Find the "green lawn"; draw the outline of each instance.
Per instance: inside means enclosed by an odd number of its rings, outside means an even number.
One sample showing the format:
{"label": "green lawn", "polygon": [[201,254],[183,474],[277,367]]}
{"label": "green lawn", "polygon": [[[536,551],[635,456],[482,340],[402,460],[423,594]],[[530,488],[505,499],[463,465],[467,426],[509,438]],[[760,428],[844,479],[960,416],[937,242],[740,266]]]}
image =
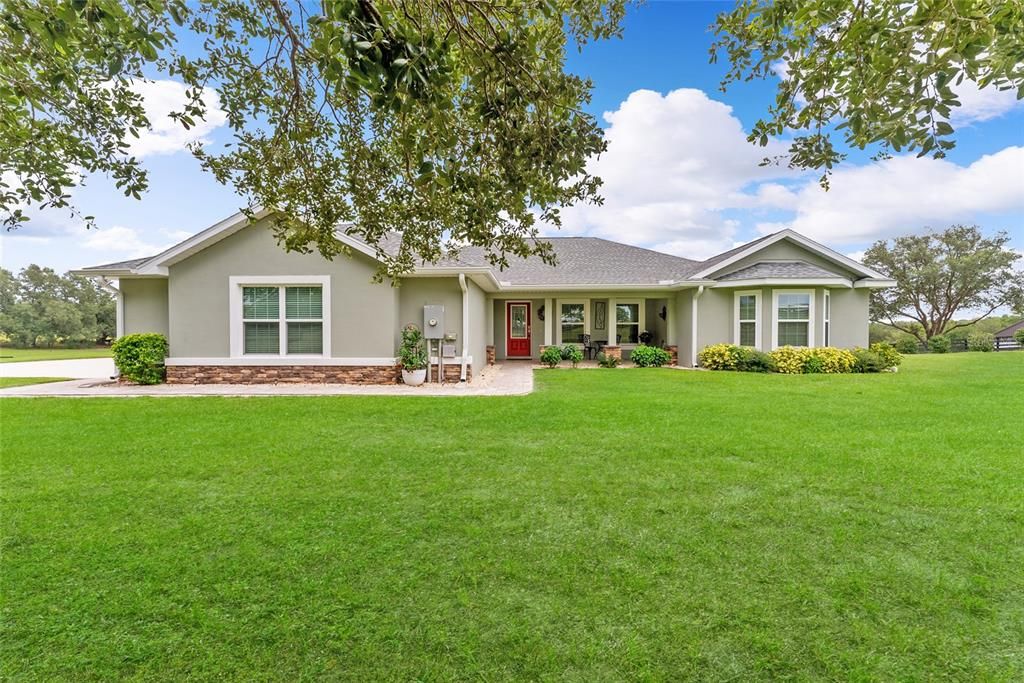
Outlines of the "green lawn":
{"label": "green lawn", "polygon": [[8,363],[47,360],[59,360],[93,358],[105,358],[111,356],[110,347],[100,348],[73,348],[69,349],[59,348],[36,348],[24,349],[1,347],[0,352],[0,363]]}
{"label": "green lawn", "polygon": [[659,370],[538,372],[538,391],[526,397],[433,399],[424,397],[40,399],[2,399],[2,672],[5,679],[444,680],[1021,680],[1024,676],[1024,352],[911,357],[896,376],[768,376]]}
{"label": "green lawn", "polygon": [[0,389],[52,382],[66,381],[67,378],[37,377],[0,377]]}

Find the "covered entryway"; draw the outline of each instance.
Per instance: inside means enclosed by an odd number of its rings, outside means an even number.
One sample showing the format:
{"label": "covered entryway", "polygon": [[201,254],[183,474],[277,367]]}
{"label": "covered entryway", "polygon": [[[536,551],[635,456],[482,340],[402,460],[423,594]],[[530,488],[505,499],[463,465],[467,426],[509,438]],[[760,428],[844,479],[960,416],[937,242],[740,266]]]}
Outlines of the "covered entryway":
{"label": "covered entryway", "polygon": [[508,302],[506,308],[506,328],[507,332],[506,347],[506,354],[508,358],[531,358],[531,326],[530,322],[531,302]]}

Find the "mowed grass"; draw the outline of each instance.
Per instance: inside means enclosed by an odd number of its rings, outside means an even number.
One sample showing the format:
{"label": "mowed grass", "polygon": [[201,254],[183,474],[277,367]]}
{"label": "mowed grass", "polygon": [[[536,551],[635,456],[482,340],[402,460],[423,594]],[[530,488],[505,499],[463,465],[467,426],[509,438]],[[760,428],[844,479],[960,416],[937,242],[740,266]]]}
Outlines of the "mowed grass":
{"label": "mowed grass", "polygon": [[66,378],[40,377],[0,377],[0,389],[53,382],[66,381]]}
{"label": "mowed grass", "polygon": [[26,362],[31,361],[82,359],[111,357],[111,348],[31,348],[27,349],[0,347],[0,363]]}
{"label": "mowed grass", "polygon": [[2,671],[6,679],[445,680],[1022,680],[1024,659],[1024,353],[910,357],[898,375],[793,377],[653,370],[541,371],[534,395],[504,398],[329,397],[325,398],[4,399],[2,410]]}

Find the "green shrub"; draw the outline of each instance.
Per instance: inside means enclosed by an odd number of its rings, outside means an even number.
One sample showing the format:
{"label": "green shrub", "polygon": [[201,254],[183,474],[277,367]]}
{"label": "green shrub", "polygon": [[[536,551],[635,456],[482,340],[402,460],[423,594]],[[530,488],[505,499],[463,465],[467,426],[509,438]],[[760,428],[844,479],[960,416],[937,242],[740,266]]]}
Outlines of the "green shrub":
{"label": "green shrub", "polygon": [[985,332],[974,332],[967,336],[967,348],[969,351],[982,352],[989,352],[994,351],[995,339],[993,334]]}
{"label": "green shrub", "polygon": [[634,348],[630,355],[630,359],[637,367],[659,367],[668,364],[671,358],[669,352],[659,347],[640,344]]}
{"label": "green shrub", "polygon": [[877,342],[870,345],[869,350],[877,354],[885,366],[886,369],[899,367],[902,363],[902,356],[900,352],[890,344],[886,342]]}
{"label": "green shrub", "polygon": [[616,368],[620,362],[620,358],[615,356],[610,356],[600,352],[597,357],[598,365],[603,368]]}
{"label": "green shrub", "polygon": [[858,373],[876,373],[881,372],[891,366],[886,366],[881,356],[876,352],[866,349],[858,348],[853,351],[856,360],[853,368],[853,372]]}
{"label": "green shrub", "polygon": [[414,371],[426,368],[429,361],[423,341],[422,333],[416,325],[410,323],[401,331],[401,342],[399,352],[400,362],[403,369],[407,371]]}
{"label": "green shrub", "polygon": [[948,337],[938,335],[928,340],[928,347],[930,352],[933,353],[940,354],[949,353],[951,349],[951,343]]}
{"label": "green shrub", "polygon": [[808,349],[800,348],[789,346],[783,346],[771,352],[771,356],[776,366],[777,372],[785,374],[803,374]]}
{"label": "green shrub", "polygon": [[583,360],[583,350],[578,346],[572,343],[563,345],[561,352],[562,359],[569,360],[574,368],[576,367],[579,362]]}
{"label": "green shrub", "polygon": [[827,374],[844,374],[852,372],[856,359],[850,350],[831,347],[821,347],[808,350],[808,362],[815,367],[820,367],[819,372]]}
{"label": "green shrub", "polygon": [[735,369],[739,371],[765,373],[775,372],[776,368],[775,363],[770,354],[746,347],[734,347],[733,353],[736,360]]}
{"label": "green shrub", "polygon": [[1019,344],[1024,345],[1024,328],[1023,328],[1016,331],[1013,336],[1014,340]]}
{"label": "green shrub", "polygon": [[916,338],[905,336],[897,340],[895,344],[895,350],[901,354],[910,355],[918,353],[920,346],[918,341]]}
{"label": "green shrub", "polygon": [[738,365],[737,351],[740,347],[724,343],[705,346],[698,354],[698,363],[700,367],[711,370],[736,370]]}
{"label": "green shrub", "polygon": [[822,374],[825,372],[824,363],[821,357],[808,354],[803,358],[803,373],[808,374]]}
{"label": "green shrub", "polygon": [[164,380],[166,372],[164,362],[168,352],[168,342],[162,334],[147,333],[125,335],[116,340],[111,347],[114,363],[123,379],[140,384],[157,384]]}
{"label": "green shrub", "polygon": [[550,346],[543,351],[540,358],[541,362],[551,368],[558,366],[562,360],[562,348],[555,346]]}

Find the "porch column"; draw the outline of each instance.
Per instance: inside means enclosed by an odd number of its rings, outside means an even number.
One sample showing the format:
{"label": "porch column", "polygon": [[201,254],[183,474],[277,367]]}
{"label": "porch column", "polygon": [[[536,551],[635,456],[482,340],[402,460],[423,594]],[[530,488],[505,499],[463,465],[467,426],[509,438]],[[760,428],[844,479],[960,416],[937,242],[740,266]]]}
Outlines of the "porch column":
{"label": "porch column", "polygon": [[551,298],[546,298],[544,306],[545,307],[544,332],[544,346],[547,347],[553,345],[553,336],[552,332],[553,328],[554,320],[556,313],[554,306],[554,300]]}
{"label": "porch column", "polygon": [[618,341],[616,336],[617,330],[616,299],[609,296],[608,303],[606,326],[608,337],[607,344],[610,346],[618,346]]}
{"label": "porch column", "polygon": [[495,342],[494,331],[494,308],[495,300],[491,297],[487,297],[486,301],[485,322],[485,345],[493,346]]}
{"label": "porch column", "polygon": [[678,303],[676,297],[673,296],[667,299],[666,306],[666,316],[665,320],[667,328],[666,341],[667,345],[672,346],[677,346],[677,330],[675,324],[675,308]]}

